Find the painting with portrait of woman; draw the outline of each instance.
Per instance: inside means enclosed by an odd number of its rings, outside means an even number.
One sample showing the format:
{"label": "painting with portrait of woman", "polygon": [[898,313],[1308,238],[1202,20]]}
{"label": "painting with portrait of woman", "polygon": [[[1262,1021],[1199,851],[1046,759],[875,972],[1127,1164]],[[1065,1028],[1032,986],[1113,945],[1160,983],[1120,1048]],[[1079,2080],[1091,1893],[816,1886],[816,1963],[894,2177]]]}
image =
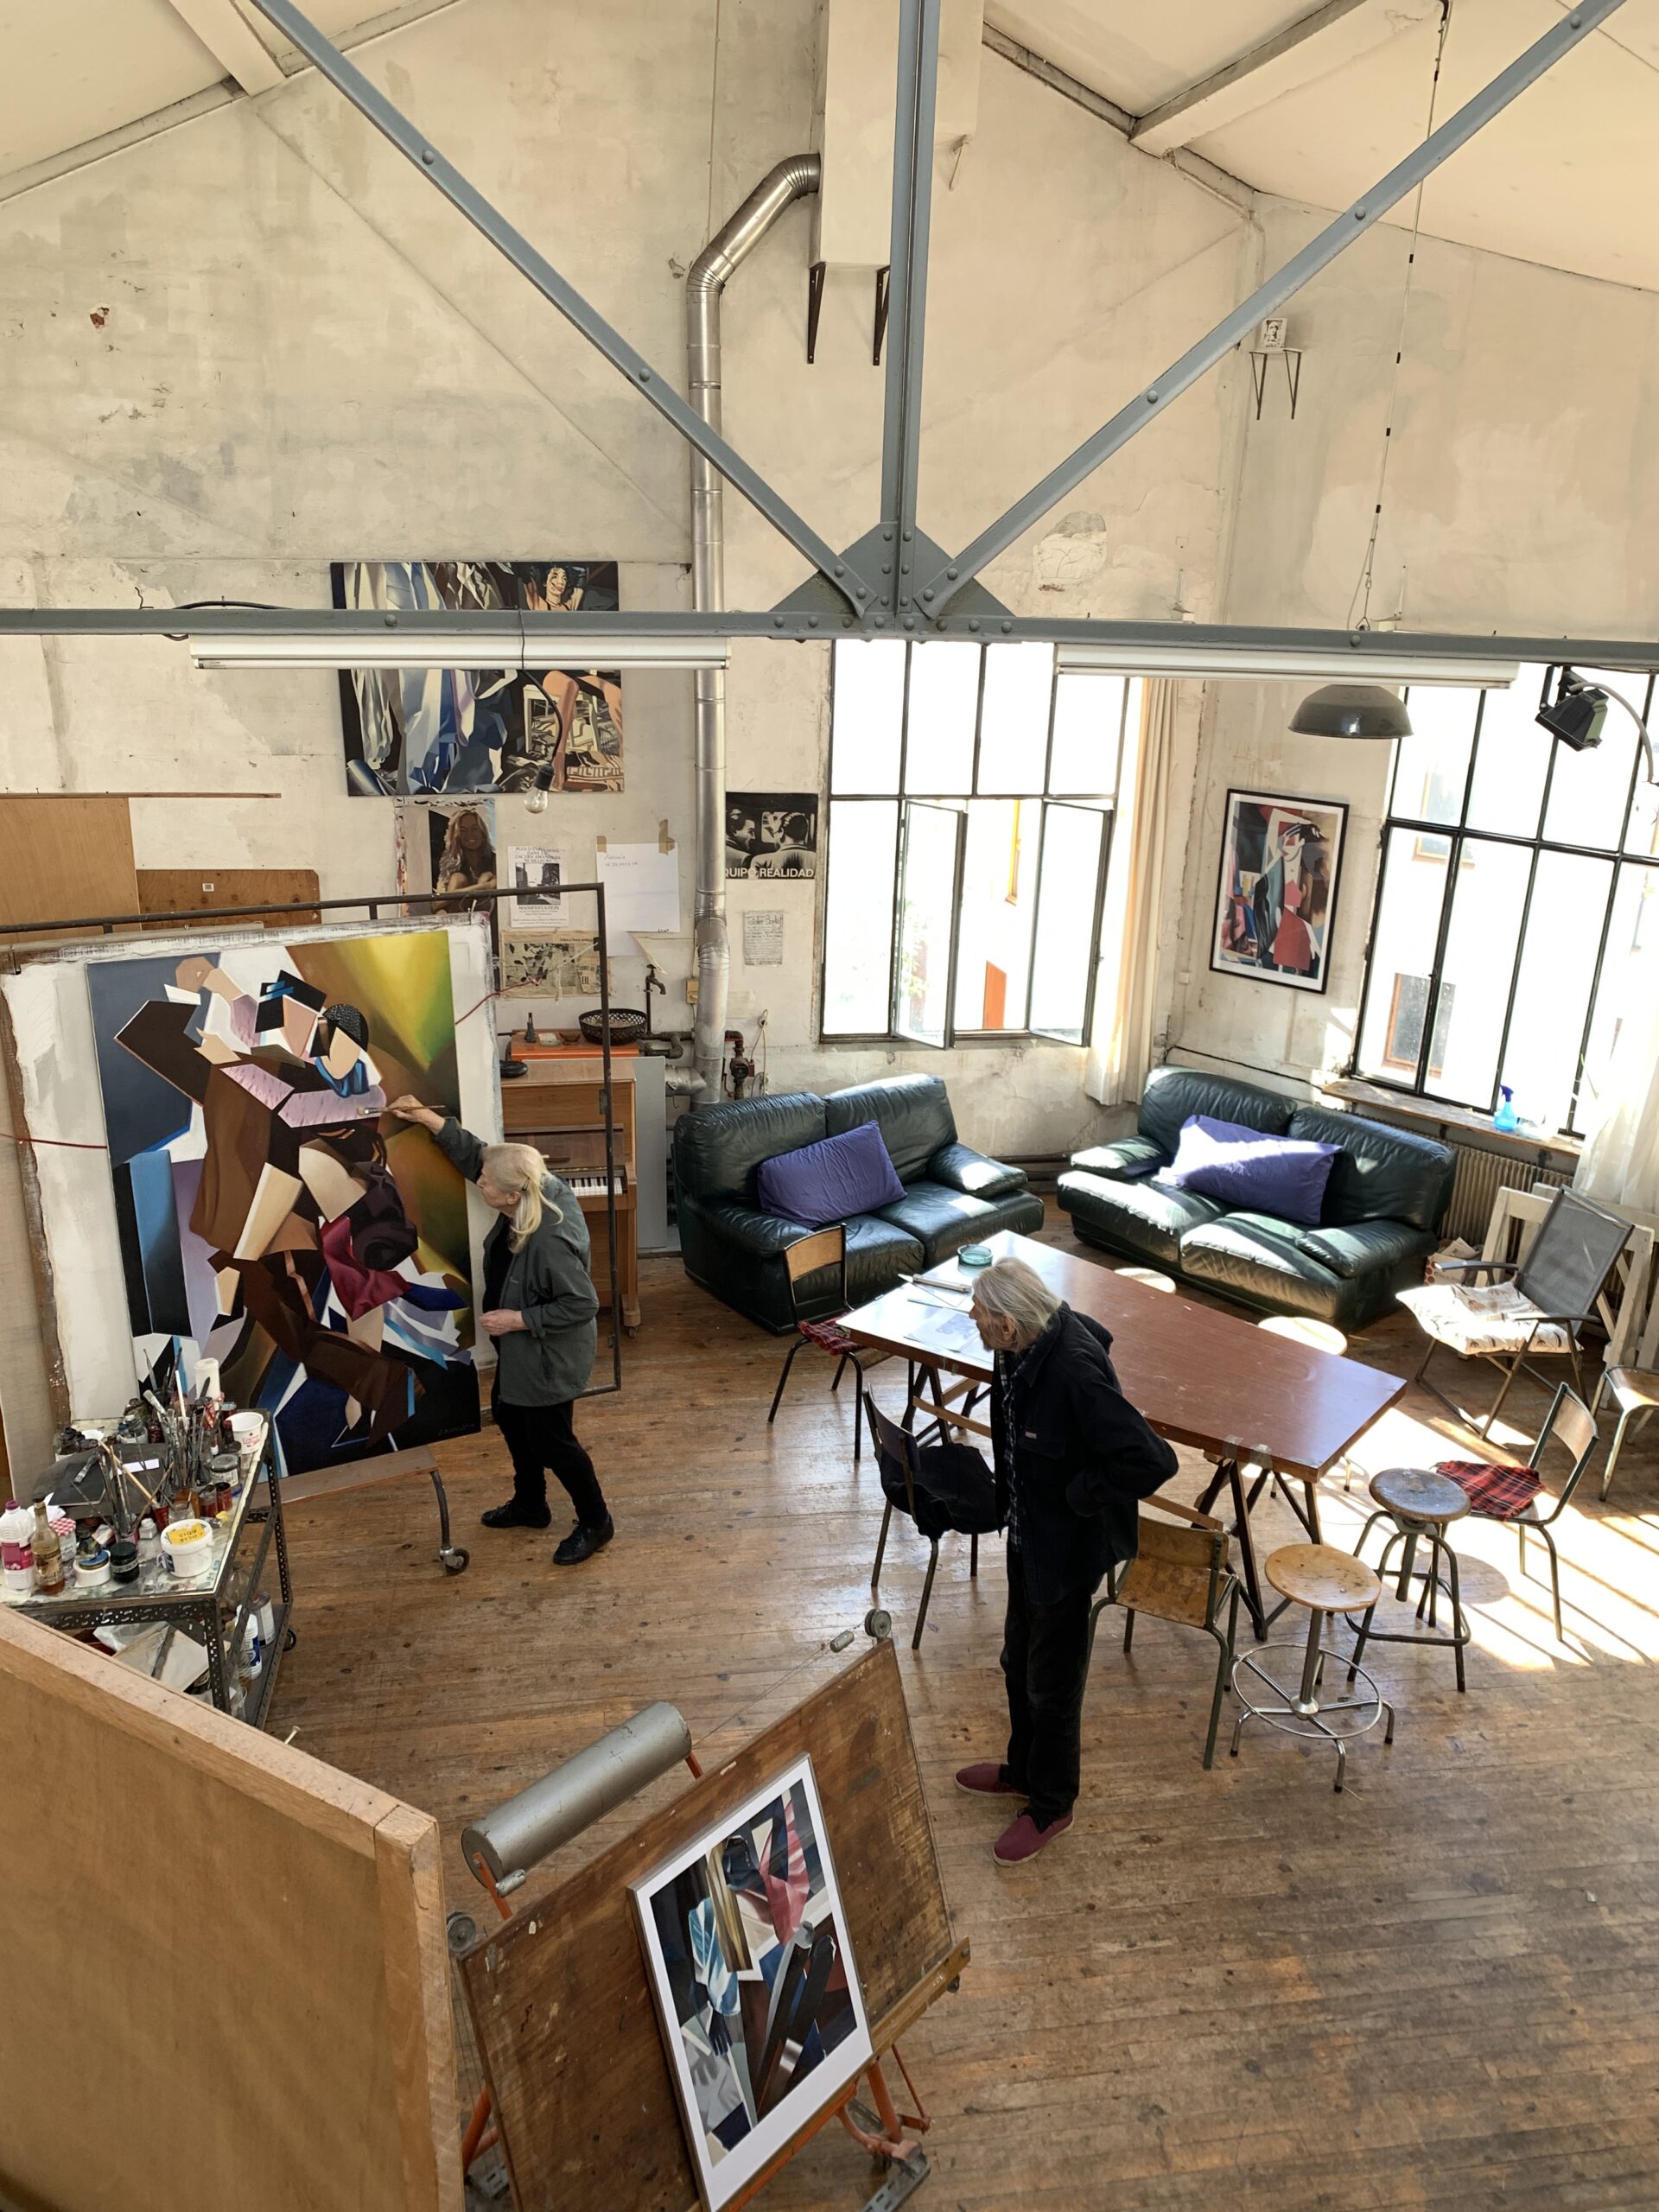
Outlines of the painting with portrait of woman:
{"label": "painting with portrait of woman", "polygon": [[1347,810],[1344,803],[1230,791],[1227,797],[1211,968],[1318,993],[1326,988],[1329,944]]}

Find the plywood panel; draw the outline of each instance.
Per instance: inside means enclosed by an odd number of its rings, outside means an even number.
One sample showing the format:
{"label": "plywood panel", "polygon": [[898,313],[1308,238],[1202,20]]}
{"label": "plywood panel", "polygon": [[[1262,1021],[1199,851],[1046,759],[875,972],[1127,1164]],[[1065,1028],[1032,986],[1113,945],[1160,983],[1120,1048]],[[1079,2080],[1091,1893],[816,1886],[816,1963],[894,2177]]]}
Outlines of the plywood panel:
{"label": "plywood panel", "polygon": [[[283,906],[319,898],[319,877],[315,870],[301,868],[145,869],[137,871],[137,910],[147,915],[167,916],[207,909]],[[320,920],[320,913],[315,909],[272,918],[268,925],[283,930]]]}
{"label": "plywood panel", "polygon": [[139,908],[127,800],[124,797],[65,795],[0,797],[0,848],[6,858],[0,874],[0,935],[35,923],[133,914]]}
{"label": "plywood panel", "polygon": [[[461,2201],[435,1824],[428,1815],[132,1673],[56,1632],[0,1612],[0,1741],[7,1745],[7,1784],[0,1795],[0,1856],[8,1892],[7,2000],[0,2008],[0,2075],[7,2086],[0,2182],[24,2200],[104,2212],[166,2205],[170,2212],[292,2212],[296,2206],[350,2205],[362,2212],[458,2212]],[[95,2085],[97,2125],[74,2126],[68,2095],[74,2084]]]}
{"label": "plywood panel", "polygon": [[521,2212],[683,2212],[697,2197],[627,1889],[802,1754],[810,1754],[876,2050],[886,2049],[959,1967],[894,1649],[887,1643],[865,1656],[557,1890],[466,1955],[460,1971],[493,2094]]}

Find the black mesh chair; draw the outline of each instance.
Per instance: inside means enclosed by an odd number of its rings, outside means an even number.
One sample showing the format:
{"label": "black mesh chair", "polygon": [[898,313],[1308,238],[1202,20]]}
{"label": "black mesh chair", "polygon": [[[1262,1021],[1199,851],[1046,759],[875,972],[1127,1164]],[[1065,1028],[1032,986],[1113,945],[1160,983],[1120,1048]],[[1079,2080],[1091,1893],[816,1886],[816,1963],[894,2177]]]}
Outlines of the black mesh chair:
{"label": "black mesh chair", "polygon": [[1503,1312],[1473,1315],[1452,1287],[1440,1284],[1400,1294],[1428,1338],[1415,1379],[1461,1421],[1467,1420],[1461,1408],[1427,1377],[1433,1351],[1441,1344],[1466,1358],[1487,1360],[1504,1376],[1497,1397],[1476,1431],[1486,1437],[1522,1369],[1549,1389],[1554,1383],[1531,1363],[1539,1356],[1569,1358],[1579,1397],[1586,1398],[1578,1332],[1595,1313],[1599,1300],[1631,1234],[1631,1225],[1566,1189],[1557,1192],[1523,1259],[1518,1262],[1481,1260],[1442,1263],[1442,1273],[1503,1280],[1518,1295]]}
{"label": "black mesh chair", "polygon": [[919,1648],[935,1575],[942,1535],[950,1532],[967,1534],[970,1539],[969,1578],[976,1576],[978,1535],[994,1532],[997,1526],[994,1476],[983,1459],[971,1446],[950,1443],[921,1444],[914,1435],[881,1412],[866,1390],[863,1402],[887,1502],[870,1583],[873,1593],[877,1588],[894,1507],[912,1519],[930,1546],[930,1559],[912,1643],[912,1650]]}

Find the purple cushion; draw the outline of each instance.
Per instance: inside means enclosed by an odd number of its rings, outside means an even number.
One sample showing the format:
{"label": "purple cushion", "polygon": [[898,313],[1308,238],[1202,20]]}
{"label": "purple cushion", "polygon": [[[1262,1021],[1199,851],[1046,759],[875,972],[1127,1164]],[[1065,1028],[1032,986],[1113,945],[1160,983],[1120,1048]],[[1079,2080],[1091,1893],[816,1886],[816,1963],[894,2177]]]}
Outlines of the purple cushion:
{"label": "purple cushion", "polygon": [[1156,1179],[1169,1186],[1191,1190],[1227,1205],[1269,1214],[1300,1225],[1318,1225],[1326,1183],[1340,1147],[1336,1145],[1286,1138],[1208,1116],[1192,1116],[1183,1123],[1175,1159]]}
{"label": "purple cushion", "polygon": [[902,1199],[905,1192],[877,1124],[871,1122],[767,1160],[757,1171],[757,1194],[761,1211],[818,1228]]}

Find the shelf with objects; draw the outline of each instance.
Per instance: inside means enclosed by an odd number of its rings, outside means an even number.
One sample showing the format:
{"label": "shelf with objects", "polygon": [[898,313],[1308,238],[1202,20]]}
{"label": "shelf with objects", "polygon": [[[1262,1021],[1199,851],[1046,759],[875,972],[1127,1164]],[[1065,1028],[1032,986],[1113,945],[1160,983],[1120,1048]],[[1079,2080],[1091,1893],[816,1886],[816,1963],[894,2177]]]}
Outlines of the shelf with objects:
{"label": "shelf with objects", "polygon": [[[283,1654],[296,1641],[281,1488],[269,1421],[260,1414],[236,1414],[234,1432],[221,1427],[216,1408],[183,1400],[175,1410],[135,1437],[130,1421],[85,1420],[60,1439],[68,1448],[35,1480],[32,1506],[17,1510],[37,1527],[43,1517],[59,1541],[59,1557],[42,1569],[35,1544],[6,1541],[6,1599],[29,1618],[99,1644],[151,1678],[188,1691],[206,1679],[206,1694],[219,1711],[263,1727]],[[265,1581],[274,1566],[276,1590],[267,1595]]]}

